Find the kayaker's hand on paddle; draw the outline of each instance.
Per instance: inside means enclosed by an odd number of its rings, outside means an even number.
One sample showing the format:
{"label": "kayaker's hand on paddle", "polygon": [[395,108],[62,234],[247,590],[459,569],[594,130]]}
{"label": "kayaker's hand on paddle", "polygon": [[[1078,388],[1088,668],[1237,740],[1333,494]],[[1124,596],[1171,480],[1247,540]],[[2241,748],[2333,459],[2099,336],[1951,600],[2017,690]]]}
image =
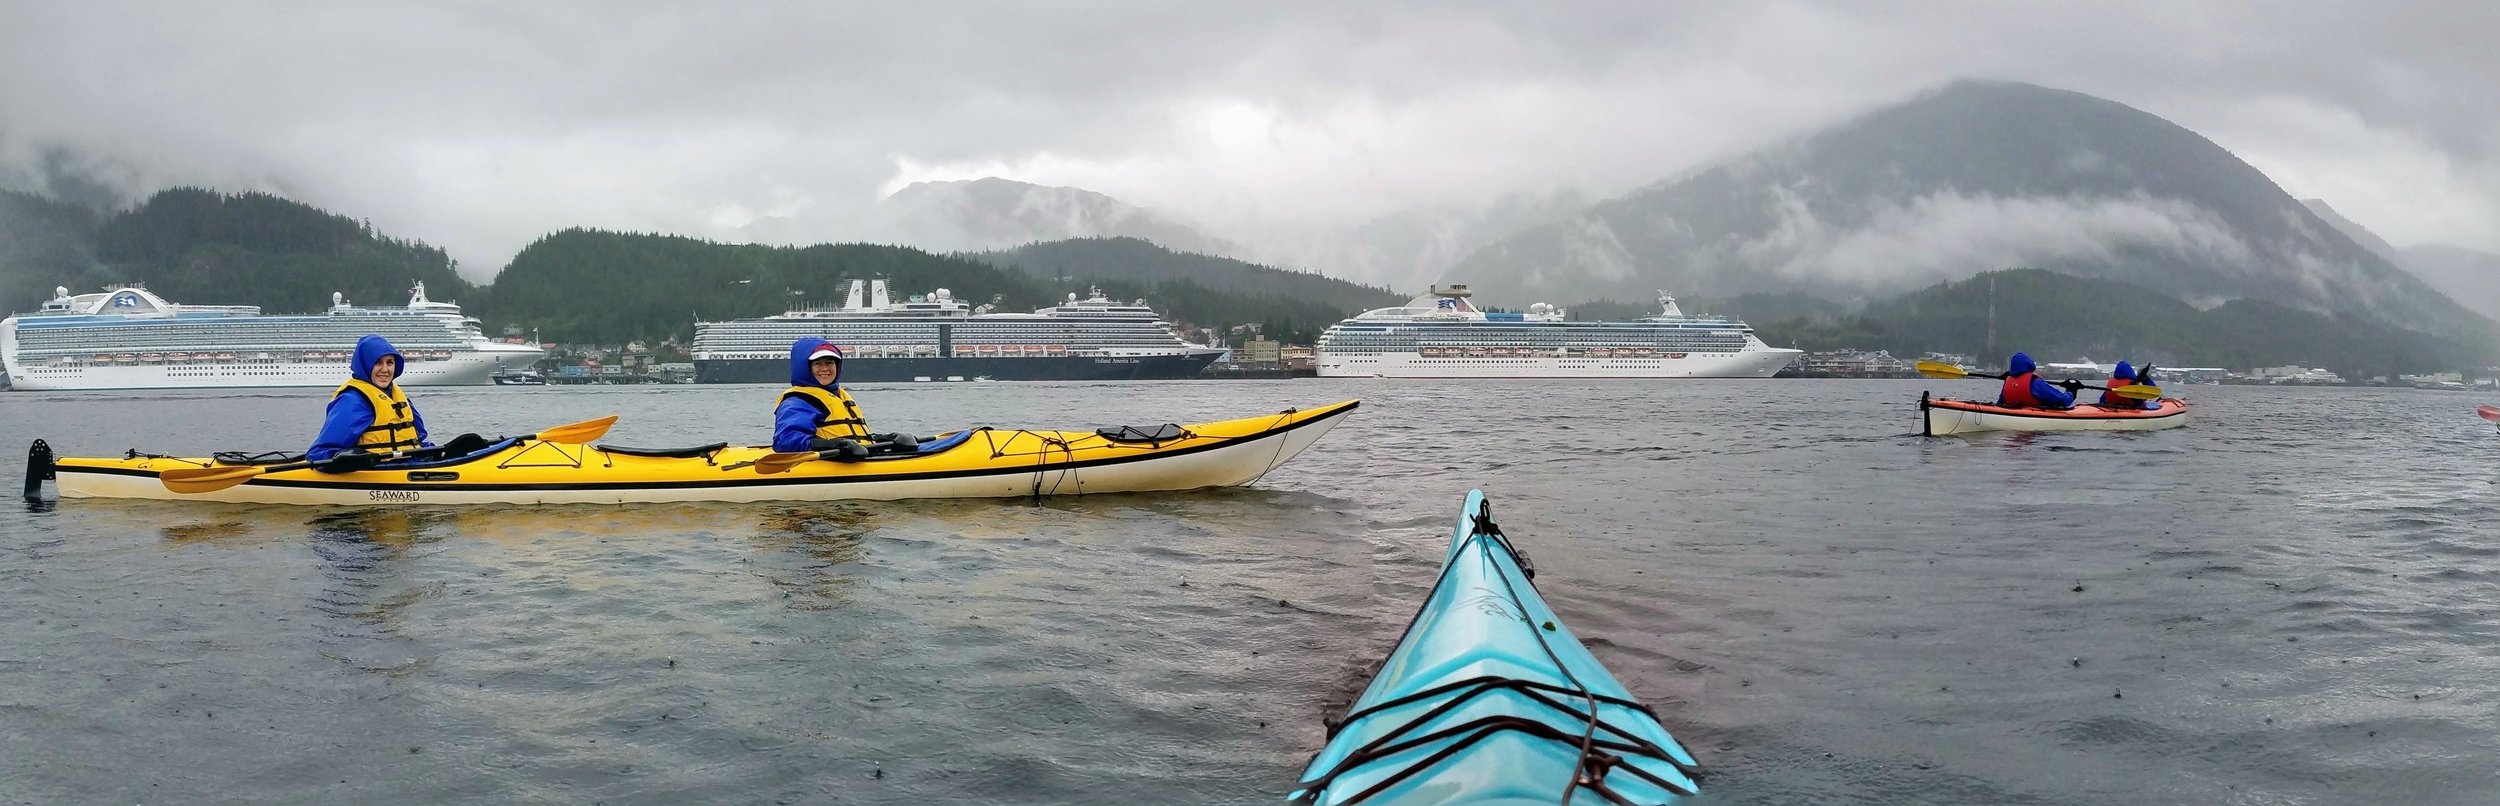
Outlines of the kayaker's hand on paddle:
{"label": "kayaker's hand on paddle", "polygon": [[[373,458],[363,469],[368,469],[389,458],[359,451],[349,451],[320,464],[307,460],[275,465],[241,466],[218,465],[209,467],[168,469],[158,475],[159,480],[169,491],[185,494],[207,493],[235,486],[265,474],[298,470],[318,466],[327,471],[343,458],[355,454]],[[619,417],[612,415],[594,420],[557,426],[522,438],[577,445],[593,442],[605,434]]]}
{"label": "kayaker's hand on paddle", "polygon": [[2068,379],[2059,383],[2059,386],[2063,389],[2071,396],[2079,395],[2081,390],[2084,388],[2080,382],[2072,379]]}
{"label": "kayaker's hand on paddle", "polygon": [[348,473],[372,469],[391,456],[357,450],[338,453],[326,461],[314,464],[313,467],[327,473]]}

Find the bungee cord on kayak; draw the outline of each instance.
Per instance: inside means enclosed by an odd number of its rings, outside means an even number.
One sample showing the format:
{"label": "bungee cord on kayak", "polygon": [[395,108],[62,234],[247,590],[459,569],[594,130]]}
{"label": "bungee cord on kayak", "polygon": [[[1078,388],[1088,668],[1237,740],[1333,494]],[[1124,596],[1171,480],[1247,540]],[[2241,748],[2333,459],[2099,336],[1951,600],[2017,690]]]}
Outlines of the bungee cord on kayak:
{"label": "bungee cord on kayak", "polygon": [[660,450],[592,444],[618,419],[612,416],[491,442],[479,437],[467,454],[438,448],[376,457],[374,465],[328,473],[307,458],[272,464],[234,450],[222,459],[177,457],[133,451],[120,458],[55,457],[49,449],[29,452],[29,491],[51,481],[65,498],[133,498],[314,505],[629,503],[679,501],[891,500],[917,498],[1009,498],[1042,495],[1172,491],[1248,484],[1311,446],[1360,405],[1351,400],[1320,407],[1286,409],[1282,413],[1185,425],[1131,426],[1061,431],[976,427],[951,431],[901,451],[875,452],[857,461],[819,461],[821,452],[774,452],[768,447],[730,447],[723,443]]}
{"label": "bungee cord on kayak", "polygon": [[1295,802],[1325,805],[1443,803],[1458,792],[1483,801],[1568,803],[1583,788],[1617,804],[1660,804],[1698,793],[1698,765],[1661,725],[1653,710],[1632,697],[1556,618],[1534,589],[1532,566],[1497,525],[1481,492],[1471,492],[1439,579],[1371,683],[1329,734],[1329,743],[1312,759],[1292,797]]}

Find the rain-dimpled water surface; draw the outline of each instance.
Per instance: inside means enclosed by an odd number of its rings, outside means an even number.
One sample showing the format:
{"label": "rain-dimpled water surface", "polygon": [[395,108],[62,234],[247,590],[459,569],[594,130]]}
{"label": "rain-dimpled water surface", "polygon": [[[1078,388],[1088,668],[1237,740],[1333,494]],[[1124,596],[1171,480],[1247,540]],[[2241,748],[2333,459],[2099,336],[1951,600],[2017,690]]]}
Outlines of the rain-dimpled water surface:
{"label": "rain-dimpled water surface", "polygon": [[[1304,455],[1246,489],[1031,501],[344,509],[69,500],[0,513],[0,802],[1277,804],[1431,584],[1463,493],[1483,487],[1563,619],[1702,759],[1706,803],[2500,803],[2500,434],[2452,392],[2187,387],[2194,423],[2162,433],[1917,438],[1912,401],[1922,389],[1986,395],[1982,382],[1292,382],[911,384],[855,389],[875,429],[930,432],[970,425],[1078,427],[1214,420],[1361,397],[1364,407]],[[327,389],[160,394],[0,393],[0,440],[16,451],[41,436],[66,455],[297,449],[310,441]],[[609,442],[642,445],[764,440],[776,389],[758,386],[413,389],[434,432],[514,433],[621,413]]]}

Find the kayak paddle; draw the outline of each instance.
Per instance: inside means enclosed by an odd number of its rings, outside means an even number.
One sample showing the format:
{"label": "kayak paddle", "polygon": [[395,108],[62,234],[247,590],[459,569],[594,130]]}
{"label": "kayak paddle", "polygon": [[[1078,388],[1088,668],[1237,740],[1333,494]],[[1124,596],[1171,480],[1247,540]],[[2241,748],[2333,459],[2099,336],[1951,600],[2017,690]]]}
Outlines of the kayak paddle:
{"label": "kayak paddle", "polygon": [[[825,451],[804,451],[802,452],[775,452],[751,461],[759,474],[768,475],[786,472],[806,463],[824,457]],[[894,443],[889,441],[863,444],[873,454],[882,449],[891,447]]]}
{"label": "kayak paddle", "polygon": [[[160,481],[172,492],[190,494],[213,492],[235,486],[265,474],[314,467],[317,463],[310,461],[298,461],[281,464],[252,466],[222,466],[168,469],[160,474]],[[618,419],[616,414],[602,418],[558,426],[518,439],[573,444],[584,444],[601,438]]]}
{"label": "kayak paddle", "polygon": [[[2007,376],[2000,374],[1972,372],[1953,365],[1930,361],[1918,361],[1915,366],[1918,372],[1928,377],[1946,379],[1957,379],[1973,377],[2003,380]],[[2163,393],[2158,387],[2143,385],[2127,385],[2114,388],[2088,384],[2075,384],[2079,388],[2113,392],[2122,397],[2141,400],[2159,400]]]}

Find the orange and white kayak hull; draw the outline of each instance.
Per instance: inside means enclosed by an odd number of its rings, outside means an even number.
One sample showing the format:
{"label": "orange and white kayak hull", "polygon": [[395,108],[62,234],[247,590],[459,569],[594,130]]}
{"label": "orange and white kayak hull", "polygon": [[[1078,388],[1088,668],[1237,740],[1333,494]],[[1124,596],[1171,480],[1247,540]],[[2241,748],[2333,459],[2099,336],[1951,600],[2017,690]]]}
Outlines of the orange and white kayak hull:
{"label": "orange and white kayak hull", "polygon": [[2174,398],[2164,398],[2152,409],[2106,407],[2094,404],[2081,404],[2065,410],[2000,406],[1990,403],[1921,396],[1922,434],[1934,436],[1993,431],[2136,431],[2175,428],[2186,424],[2190,404]]}

